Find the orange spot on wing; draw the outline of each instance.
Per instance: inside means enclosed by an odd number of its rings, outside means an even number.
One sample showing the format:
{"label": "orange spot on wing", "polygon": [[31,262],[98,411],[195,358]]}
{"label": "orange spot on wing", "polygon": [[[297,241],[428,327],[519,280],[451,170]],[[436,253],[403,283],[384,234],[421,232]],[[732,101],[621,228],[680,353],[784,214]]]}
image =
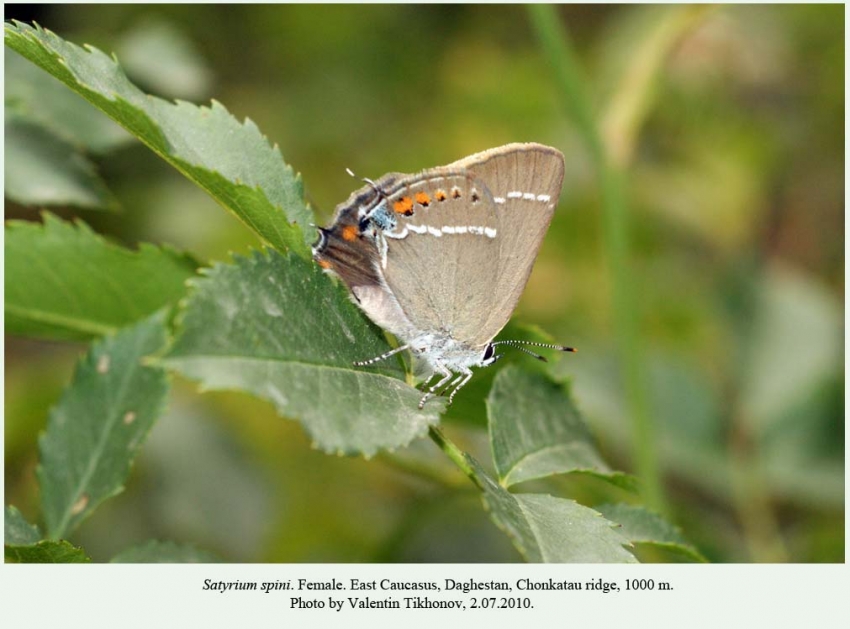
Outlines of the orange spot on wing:
{"label": "orange spot on wing", "polygon": [[342,238],[347,241],[353,241],[357,238],[358,232],[356,227],[352,225],[347,225],[342,228]]}
{"label": "orange spot on wing", "polygon": [[406,197],[402,197],[393,203],[393,211],[399,214],[409,215],[413,213],[413,201],[410,197],[404,196]]}
{"label": "orange spot on wing", "polygon": [[437,190],[435,193],[435,197],[437,201],[441,202],[446,200],[447,196],[444,190]]}
{"label": "orange spot on wing", "polygon": [[427,207],[431,203],[431,199],[429,195],[423,191],[419,191],[421,192],[417,192],[415,196],[416,202],[423,206]]}
{"label": "orange spot on wing", "polygon": [[459,188],[457,187],[453,187],[451,191],[451,194],[452,198],[457,199],[461,197],[461,192]]}
{"label": "orange spot on wing", "polygon": [[327,260],[323,259],[319,259],[318,262],[319,266],[324,269],[328,269],[332,268],[332,263]]}

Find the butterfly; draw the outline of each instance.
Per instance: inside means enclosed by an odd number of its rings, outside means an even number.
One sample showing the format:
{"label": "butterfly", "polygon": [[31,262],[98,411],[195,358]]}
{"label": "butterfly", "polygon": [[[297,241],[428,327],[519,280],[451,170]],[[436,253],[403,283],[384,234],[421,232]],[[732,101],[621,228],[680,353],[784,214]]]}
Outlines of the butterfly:
{"label": "butterfly", "polygon": [[412,175],[391,172],[359,189],[337,207],[333,224],[319,230],[319,238],[313,246],[313,257],[321,267],[338,275],[349,289],[355,302],[373,322],[394,335],[402,343],[397,348],[354,365],[368,366],[408,349],[431,373],[425,381],[419,409],[436,393],[450,391],[448,404],[473,375],[471,367],[487,367],[499,359],[498,345],[513,346],[539,359],[545,358],[521,346],[530,345],[566,351],[576,351],[564,346],[522,341],[492,341],[507,323],[523,291],[558,202],[564,178],[564,156],[559,150],[536,143],[514,143],[477,153],[449,164]]}

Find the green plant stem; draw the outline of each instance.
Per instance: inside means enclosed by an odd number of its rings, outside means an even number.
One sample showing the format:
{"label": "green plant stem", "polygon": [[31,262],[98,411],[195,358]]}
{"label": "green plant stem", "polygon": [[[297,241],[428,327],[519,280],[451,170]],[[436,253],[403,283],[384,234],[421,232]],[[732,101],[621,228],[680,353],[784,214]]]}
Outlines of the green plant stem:
{"label": "green plant stem", "polygon": [[614,322],[620,350],[621,368],[635,439],[634,448],[636,469],[643,483],[644,499],[649,506],[659,512],[666,511],[655,441],[655,433],[645,393],[647,386],[644,380],[642,366],[643,362],[638,330],[637,308],[633,292],[634,281],[628,269],[629,234],[628,213],[625,190],[626,180],[625,167],[617,166],[608,158],[589,98],[582,86],[578,61],[565,32],[561,27],[555,8],[550,5],[531,5],[529,9],[531,20],[542,49],[554,72],[557,85],[595,166],[601,186],[604,236],[612,287],[612,304],[614,312]]}
{"label": "green plant stem", "polygon": [[451,468],[443,469],[409,457],[402,457],[390,452],[380,452],[377,459],[389,466],[409,474],[423,479],[428,480],[448,488],[459,489],[467,487],[466,482],[450,472]]}
{"label": "green plant stem", "polygon": [[544,54],[554,72],[556,86],[561,90],[564,103],[596,166],[605,163],[604,149],[589,99],[582,86],[581,73],[577,58],[570,46],[566,32],[561,27],[555,7],[551,5],[528,5],[531,23]]}
{"label": "green plant stem", "polygon": [[480,490],[484,490],[482,483],[469,463],[464,452],[448,439],[440,429],[432,425],[429,429],[429,436],[436,444]]}
{"label": "green plant stem", "polygon": [[612,304],[620,351],[621,370],[634,433],[634,448],[636,468],[643,484],[643,496],[648,506],[663,514],[666,508],[656,444],[655,424],[650,414],[648,401],[646,395],[648,385],[643,370],[643,351],[640,335],[636,300],[633,292],[634,282],[628,267],[629,215],[625,198],[626,176],[625,170],[608,167],[604,172],[604,185],[607,210],[603,214],[605,237],[613,289]]}

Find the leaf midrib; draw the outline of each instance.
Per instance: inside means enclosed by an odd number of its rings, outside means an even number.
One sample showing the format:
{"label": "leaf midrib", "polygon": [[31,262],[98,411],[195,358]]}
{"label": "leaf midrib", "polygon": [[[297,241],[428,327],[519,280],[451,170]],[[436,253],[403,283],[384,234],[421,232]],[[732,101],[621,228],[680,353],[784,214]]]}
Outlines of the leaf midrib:
{"label": "leaf midrib", "polygon": [[[531,459],[535,459],[551,452],[563,449],[571,449],[579,445],[593,448],[585,442],[580,442],[575,444],[568,444],[562,443],[550,445],[527,451],[519,458],[511,464],[506,474],[500,478],[500,483],[504,486],[509,486],[508,480],[514,475],[519,467]],[[604,468],[599,470],[585,467],[578,468],[564,469],[561,473],[568,473],[579,470],[585,470],[585,469],[599,473],[607,473]]]}
{"label": "leaf midrib", "polygon": [[372,376],[380,376],[392,380],[407,384],[405,380],[401,378],[396,378],[381,372],[368,372],[353,368],[319,363],[308,362],[301,360],[288,360],[280,358],[270,357],[255,357],[235,355],[201,354],[200,353],[188,355],[167,355],[158,360],[166,364],[173,362],[200,360],[198,361],[224,360],[228,360],[256,362],[270,362],[279,363],[285,365],[291,365],[314,368],[322,368],[332,370]]}
{"label": "leaf midrib", "polygon": [[104,336],[117,331],[118,327],[98,323],[91,320],[62,315],[47,311],[5,303],[5,312],[19,317],[23,319],[45,324],[50,324],[68,330],[80,332],[97,336]]}

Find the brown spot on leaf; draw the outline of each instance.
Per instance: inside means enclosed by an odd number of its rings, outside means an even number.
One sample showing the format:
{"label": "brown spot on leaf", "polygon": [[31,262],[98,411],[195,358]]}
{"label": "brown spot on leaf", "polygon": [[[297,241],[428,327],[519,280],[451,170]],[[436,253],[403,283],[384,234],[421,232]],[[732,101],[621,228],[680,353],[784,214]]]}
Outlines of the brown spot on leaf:
{"label": "brown spot on leaf", "polygon": [[71,515],[77,515],[84,511],[89,501],[89,497],[87,494],[83,494],[74,504],[71,509]]}

